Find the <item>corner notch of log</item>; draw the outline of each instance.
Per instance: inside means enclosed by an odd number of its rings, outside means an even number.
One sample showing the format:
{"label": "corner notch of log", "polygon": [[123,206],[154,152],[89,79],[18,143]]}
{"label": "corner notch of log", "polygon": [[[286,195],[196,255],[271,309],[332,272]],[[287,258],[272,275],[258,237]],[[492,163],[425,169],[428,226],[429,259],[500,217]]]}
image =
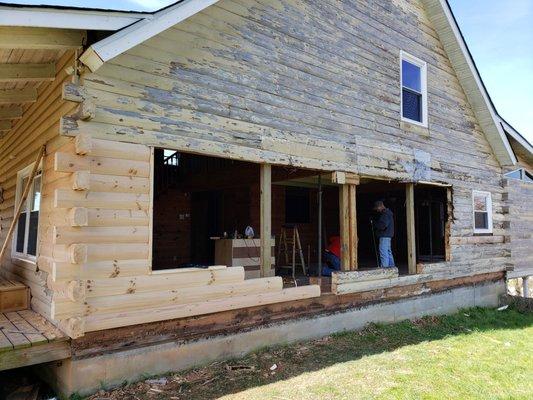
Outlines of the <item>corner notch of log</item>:
{"label": "corner notch of log", "polygon": [[84,87],[77,84],[71,83],[65,83],[62,88],[62,100],[80,103],[87,99],[88,97],[87,93]]}

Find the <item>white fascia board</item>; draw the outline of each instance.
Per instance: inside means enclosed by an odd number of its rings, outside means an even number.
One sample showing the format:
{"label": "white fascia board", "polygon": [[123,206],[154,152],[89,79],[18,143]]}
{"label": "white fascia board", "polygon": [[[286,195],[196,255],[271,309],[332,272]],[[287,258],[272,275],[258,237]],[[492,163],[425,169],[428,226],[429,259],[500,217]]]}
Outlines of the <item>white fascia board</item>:
{"label": "white fascia board", "polygon": [[72,29],[95,30],[106,30],[115,31],[135,23],[143,19],[148,19],[152,18],[152,14],[105,11],[48,9],[44,8],[39,9],[33,8],[5,7],[3,5],[0,9],[0,26],[15,26]]}
{"label": "white fascia board", "polygon": [[173,6],[155,13],[150,20],[141,20],[134,24],[96,43],[91,46],[93,52],[100,58],[103,63],[117,56],[163,31],[184,20],[217,2],[219,0],[185,0]]}
{"label": "white fascia board", "polygon": [[498,151],[497,148],[493,148],[500,164],[505,165],[511,164],[514,165],[518,162],[500,123],[500,119],[497,114],[482,83],[481,79],[479,75],[465,43],[453,16],[447,0],[423,0],[423,4],[430,8],[434,8],[437,2],[439,9],[444,15],[448,26],[453,34],[454,41],[453,45],[457,46],[463,59],[469,70],[468,79],[473,79],[477,90],[477,95],[483,107],[490,115],[492,122],[485,131],[487,136],[491,134],[491,131],[496,133],[497,137],[493,140],[489,137],[487,137],[492,146],[494,140],[498,141],[502,151]]}
{"label": "white fascia board", "polygon": [[518,132],[510,125],[505,121],[502,119],[500,119],[502,126],[503,124],[504,131],[508,134],[522,146],[532,155],[533,155],[533,145],[530,143]]}

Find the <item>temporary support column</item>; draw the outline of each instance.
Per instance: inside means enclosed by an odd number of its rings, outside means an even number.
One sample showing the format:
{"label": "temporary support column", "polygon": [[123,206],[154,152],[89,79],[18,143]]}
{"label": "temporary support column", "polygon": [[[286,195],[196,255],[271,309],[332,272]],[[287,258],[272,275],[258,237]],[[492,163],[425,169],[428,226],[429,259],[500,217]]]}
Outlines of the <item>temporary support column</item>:
{"label": "temporary support column", "polygon": [[271,164],[261,164],[260,167],[260,251],[261,273],[261,277],[267,277],[271,275],[271,250],[272,246],[271,239]]}
{"label": "temporary support column", "polygon": [[406,183],[406,210],[407,232],[407,246],[408,270],[409,274],[416,274],[416,250],[415,227],[415,218],[414,195],[414,183]]}
{"label": "temporary support column", "polygon": [[356,203],[356,186],[359,181],[358,177],[353,174],[346,174],[336,173],[334,180],[338,183],[342,183],[339,189],[340,230],[341,240],[341,268],[343,271],[356,270],[358,261],[357,258],[357,247],[358,243],[357,232]]}

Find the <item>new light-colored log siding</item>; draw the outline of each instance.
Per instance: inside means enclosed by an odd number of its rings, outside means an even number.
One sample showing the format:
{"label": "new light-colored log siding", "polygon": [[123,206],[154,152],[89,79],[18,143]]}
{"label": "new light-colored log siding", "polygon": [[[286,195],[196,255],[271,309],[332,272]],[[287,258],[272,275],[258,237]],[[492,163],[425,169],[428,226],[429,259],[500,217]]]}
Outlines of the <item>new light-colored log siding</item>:
{"label": "new light-colored log siding", "polygon": [[85,332],[240,308],[320,296],[319,286],[284,289],[280,277],[245,280],[244,267],[213,266],[207,269],[183,269],[152,273],[151,268],[151,149],[145,145],[96,139],[84,134],[68,141],[48,154],[43,168],[47,177],[43,192],[43,226],[40,237],[38,267],[48,274],[47,285],[52,294],[48,314],[49,318],[71,337],[81,337]]}
{"label": "new light-colored log siding", "polygon": [[[370,3],[366,1],[222,0],[215,5],[119,56],[93,73],[84,74],[78,98],[88,111],[89,119],[65,118],[61,130],[66,135],[90,134],[94,137],[252,161],[291,165],[328,170],[342,170],[386,179],[435,181],[453,184],[453,221],[451,229],[451,261],[442,267],[452,269],[461,266],[473,274],[506,267],[510,255],[502,197],[502,172],[476,120],[438,38],[419,3],[404,1]],[[429,130],[400,122],[399,54],[401,49],[426,61],[428,66]],[[89,309],[74,312],[87,313],[91,330],[146,321],[147,315],[159,313],[159,318],[182,315],[177,307],[170,315],[168,309],[145,308],[119,313],[98,314],[99,301],[94,300],[96,315]],[[473,237],[472,189],[491,191],[493,201],[494,237]],[[235,301],[228,299],[220,302],[220,309],[235,306]],[[127,308],[127,302],[118,296],[115,300]],[[159,301],[155,293],[149,301]]]}
{"label": "new light-colored log siding", "polygon": [[[15,207],[16,185],[17,172],[35,161],[39,149],[43,144],[47,144],[47,151],[52,152],[56,147],[69,140],[58,136],[60,117],[71,112],[74,108],[74,104],[62,100],[61,95],[63,83],[71,80],[64,69],[74,63],[74,51],[68,51],[56,64],[57,75],[55,80],[39,87],[37,101],[26,108],[22,118],[11,131],[0,140],[0,185],[4,190],[4,201],[0,203],[0,243],[4,242],[9,227],[12,221]],[[47,273],[43,271],[38,271],[36,263],[11,258],[11,240],[8,249],[0,265],[0,273],[8,278],[22,282],[31,288],[31,307],[44,316],[49,318],[52,293],[46,286]],[[45,215],[41,212],[39,226],[39,237],[48,226]],[[43,195],[41,207],[46,208],[49,200]],[[45,170],[43,176],[43,189],[48,177]],[[46,163],[47,155],[43,161],[43,171]]]}

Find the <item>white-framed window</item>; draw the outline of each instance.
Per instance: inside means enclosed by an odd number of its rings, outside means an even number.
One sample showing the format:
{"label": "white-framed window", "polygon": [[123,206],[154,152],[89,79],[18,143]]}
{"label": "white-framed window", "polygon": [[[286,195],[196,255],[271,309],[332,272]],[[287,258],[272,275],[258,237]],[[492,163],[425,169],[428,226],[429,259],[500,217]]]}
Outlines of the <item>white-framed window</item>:
{"label": "white-framed window", "polygon": [[493,229],[492,212],[492,204],[491,193],[487,192],[474,190],[472,193],[473,207],[473,213],[474,233],[492,233]]}
{"label": "white-framed window", "polygon": [[[41,189],[42,173],[39,169],[33,180],[27,197],[21,209],[21,213],[19,217],[13,239],[12,253],[14,257],[28,259],[34,261],[37,255],[37,241],[41,195]],[[17,173],[16,197],[16,204],[18,204],[22,196],[32,170],[34,164],[32,164]]]}
{"label": "white-framed window", "polygon": [[400,55],[401,96],[401,119],[407,122],[427,127],[428,122],[427,99],[427,63],[402,51],[401,50]]}

